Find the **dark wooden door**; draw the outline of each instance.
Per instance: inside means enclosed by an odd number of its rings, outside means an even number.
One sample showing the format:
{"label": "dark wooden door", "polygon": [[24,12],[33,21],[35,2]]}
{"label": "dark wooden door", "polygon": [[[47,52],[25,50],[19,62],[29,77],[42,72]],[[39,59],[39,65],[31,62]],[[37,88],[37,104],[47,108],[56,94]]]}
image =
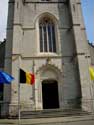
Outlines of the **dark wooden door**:
{"label": "dark wooden door", "polygon": [[58,93],[58,85],[56,81],[43,81],[42,86],[42,93],[43,105],[43,109],[52,109],[59,108],[59,104]]}

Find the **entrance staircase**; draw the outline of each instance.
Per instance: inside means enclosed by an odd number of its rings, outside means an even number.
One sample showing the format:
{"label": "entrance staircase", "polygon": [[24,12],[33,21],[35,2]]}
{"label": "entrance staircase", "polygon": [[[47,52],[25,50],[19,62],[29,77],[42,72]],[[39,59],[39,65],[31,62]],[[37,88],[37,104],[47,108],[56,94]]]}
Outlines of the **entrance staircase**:
{"label": "entrance staircase", "polygon": [[90,114],[86,112],[81,110],[82,109],[63,109],[65,110],[57,109],[44,109],[46,110],[34,111],[21,111],[21,118],[24,119],[30,119],[34,118],[32,119],[37,118],[46,118],[61,117],[66,117],[69,116],[67,117],[72,116],[80,116]]}

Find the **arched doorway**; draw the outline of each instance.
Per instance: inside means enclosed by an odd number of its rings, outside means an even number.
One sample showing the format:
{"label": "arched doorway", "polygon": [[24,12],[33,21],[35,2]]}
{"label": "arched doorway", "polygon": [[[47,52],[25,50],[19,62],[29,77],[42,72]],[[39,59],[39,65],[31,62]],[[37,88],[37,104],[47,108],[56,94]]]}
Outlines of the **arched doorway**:
{"label": "arched doorway", "polygon": [[56,80],[43,80],[42,85],[42,95],[43,105],[43,109],[54,109],[59,108],[59,101],[58,88],[58,84]]}

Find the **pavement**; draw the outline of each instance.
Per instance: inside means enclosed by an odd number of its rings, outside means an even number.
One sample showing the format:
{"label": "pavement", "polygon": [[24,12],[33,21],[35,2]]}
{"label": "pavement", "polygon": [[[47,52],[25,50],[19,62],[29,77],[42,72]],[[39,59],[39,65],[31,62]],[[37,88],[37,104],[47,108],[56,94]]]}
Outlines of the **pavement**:
{"label": "pavement", "polygon": [[75,116],[65,117],[61,117],[47,118],[43,118],[29,119],[19,119],[21,120],[17,119],[0,119],[0,125],[94,125],[94,115],[87,115],[83,116]]}

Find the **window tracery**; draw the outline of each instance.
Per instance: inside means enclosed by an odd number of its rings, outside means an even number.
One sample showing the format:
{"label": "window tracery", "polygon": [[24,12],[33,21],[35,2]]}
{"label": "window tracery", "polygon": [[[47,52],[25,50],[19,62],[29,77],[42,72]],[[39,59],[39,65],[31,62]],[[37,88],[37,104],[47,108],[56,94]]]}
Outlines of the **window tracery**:
{"label": "window tracery", "polygon": [[52,20],[48,17],[43,17],[45,18],[41,18],[43,19],[39,21],[39,29],[40,43],[40,52],[56,52],[56,42],[55,29],[55,25],[53,21],[54,20]]}

